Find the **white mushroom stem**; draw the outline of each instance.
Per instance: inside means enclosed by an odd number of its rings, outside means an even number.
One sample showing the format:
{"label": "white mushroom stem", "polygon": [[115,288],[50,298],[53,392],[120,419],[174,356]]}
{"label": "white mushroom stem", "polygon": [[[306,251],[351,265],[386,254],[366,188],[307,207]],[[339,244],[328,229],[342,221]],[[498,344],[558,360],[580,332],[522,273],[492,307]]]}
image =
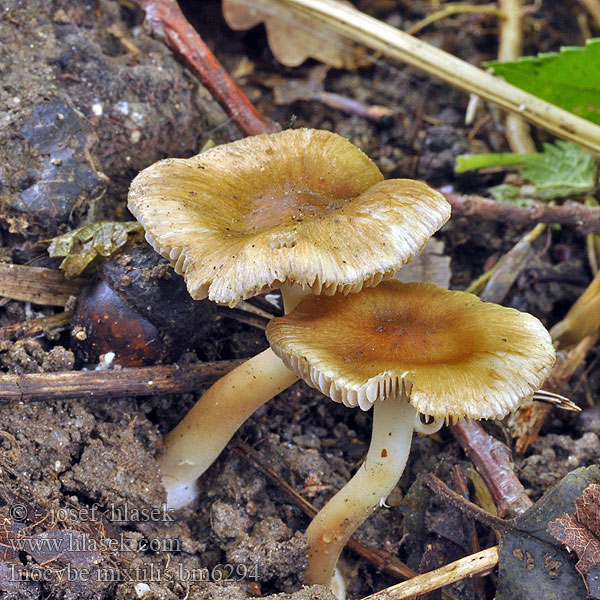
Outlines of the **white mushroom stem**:
{"label": "white mushroom stem", "polygon": [[295,308],[309,292],[296,283],[290,283],[286,282],[280,287],[284,308],[284,313],[287,314]]}
{"label": "white mushroom stem", "polygon": [[215,460],[241,425],[261,406],[270,399],[293,384],[298,379],[269,348],[242,364],[220,379],[208,389],[184,418],[165,438],[166,452],[161,461],[161,470],[169,508],[179,508],[191,502],[197,495],[195,481]]}
{"label": "white mushroom stem", "polygon": [[309,544],[308,565],[305,574],[306,581],[310,584],[319,584],[330,586],[333,574],[340,555],[347,541],[359,526],[383,503],[397,483],[403,473],[410,450],[416,414],[416,410],[409,404],[407,397],[404,393],[398,397],[376,401],[374,406],[372,439],[366,459],[354,476],[325,506],[315,517],[306,531]]}
{"label": "white mushroom stem", "polygon": [[[269,347],[268,349],[248,360],[213,384],[201,397],[183,419],[165,438],[165,453],[161,461],[162,481],[167,493],[167,505],[171,508],[180,508],[192,502],[197,496],[196,479],[200,477],[217,458],[238,429],[259,407],[297,381],[298,377],[290,371]],[[308,293],[298,285],[285,283],[281,289],[285,312],[292,310]]]}

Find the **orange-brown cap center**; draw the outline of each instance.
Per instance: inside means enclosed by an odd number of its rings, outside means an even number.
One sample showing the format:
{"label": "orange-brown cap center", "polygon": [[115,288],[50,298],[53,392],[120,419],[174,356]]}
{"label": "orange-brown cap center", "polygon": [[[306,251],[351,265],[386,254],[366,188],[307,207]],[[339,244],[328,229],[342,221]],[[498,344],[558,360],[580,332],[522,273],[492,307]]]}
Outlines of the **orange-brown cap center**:
{"label": "orange-brown cap center", "polygon": [[389,281],[351,296],[307,297],[288,315],[274,319],[267,325],[267,336],[275,352],[290,369],[336,400],[365,409],[378,399],[388,397],[405,388],[413,405],[422,413],[438,417],[498,418],[512,410],[539,387],[553,365],[555,356],[550,337],[540,322],[530,315],[490,303],[481,302],[476,296],[463,292],[452,292],[427,283],[404,284],[397,281]]}
{"label": "orange-brown cap center", "polygon": [[251,234],[263,232],[287,223],[298,223],[310,218],[317,218],[335,211],[342,207],[348,200],[348,198],[341,198],[331,194],[326,194],[305,189],[295,189],[290,186],[278,186],[248,200],[245,213],[236,221],[235,226],[245,233]]}
{"label": "orange-brown cap center", "polygon": [[436,364],[450,364],[467,360],[477,349],[477,340],[468,335],[457,335],[464,330],[466,316],[449,313],[436,315],[431,306],[422,304],[413,306],[391,307],[376,311],[369,321],[369,330],[373,337],[375,354],[407,365]]}

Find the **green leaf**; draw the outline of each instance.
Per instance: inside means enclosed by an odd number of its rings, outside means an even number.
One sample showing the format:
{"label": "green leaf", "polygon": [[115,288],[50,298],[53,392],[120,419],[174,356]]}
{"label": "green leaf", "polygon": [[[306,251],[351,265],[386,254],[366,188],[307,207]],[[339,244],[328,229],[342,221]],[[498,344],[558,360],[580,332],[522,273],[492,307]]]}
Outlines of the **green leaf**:
{"label": "green leaf", "polygon": [[540,54],[536,57],[524,57],[512,62],[503,62],[493,61],[485,64],[493,68],[495,74],[500,76],[510,83],[534,95],[559,106],[579,116],[600,125],[600,39],[588,40],[585,47],[565,47],[558,53],[548,53]]}
{"label": "green leaf", "polygon": [[537,197],[542,200],[592,193],[596,185],[597,169],[596,158],[590,153],[570,142],[559,140],[554,144],[545,143],[543,153],[526,156],[524,160],[525,168],[521,170],[521,175],[535,184]]}
{"label": "green leaf", "polygon": [[[513,154],[507,153],[457,156],[456,167],[457,172],[478,168],[499,166],[522,165],[520,174],[535,185],[535,198],[543,200],[593,193],[596,185],[598,170],[598,163],[596,157],[573,143],[559,139],[555,144],[545,143],[543,153],[527,154]],[[505,186],[498,186],[494,195],[499,195],[504,201],[513,201],[518,198],[515,190]]]}
{"label": "green leaf", "polygon": [[52,239],[47,251],[51,257],[62,256],[66,257],[59,266],[65,273],[66,277],[71,278],[80,275],[89,264],[98,256],[109,256],[126,243],[129,233],[143,232],[142,226],[137,222],[109,222],[105,221],[84,226]]}
{"label": "green leaf", "polygon": [[525,197],[522,193],[521,187],[513,184],[502,184],[489,188],[489,191],[496,200],[513,204],[520,206],[530,206],[532,203],[532,198]]}

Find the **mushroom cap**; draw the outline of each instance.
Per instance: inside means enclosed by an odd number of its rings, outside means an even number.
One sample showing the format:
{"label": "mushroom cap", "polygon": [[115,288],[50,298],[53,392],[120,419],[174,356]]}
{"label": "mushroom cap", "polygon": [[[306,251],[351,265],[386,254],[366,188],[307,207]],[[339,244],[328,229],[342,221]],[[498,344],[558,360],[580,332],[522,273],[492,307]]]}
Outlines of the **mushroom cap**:
{"label": "mushroom cap", "polygon": [[340,136],[323,130],[299,129],[250,137],[217,147],[188,159],[165,159],[145,169],[133,181],[129,194],[129,209],[146,229],[146,238],[160,254],[170,259],[176,271],[184,276],[190,294],[197,299],[207,297],[216,302],[232,306],[241,300],[281,286],[285,281],[295,283],[315,293],[355,292],[389,277],[412,257],[450,216],[450,206],[442,195],[423,183],[411,180],[384,180],[375,164],[362,151]]}
{"label": "mushroom cap", "polygon": [[516,408],[539,388],[555,363],[555,353],[549,334],[541,323],[532,315],[481,300],[467,292],[449,291],[429,283],[405,283],[388,281],[353,296],[307,297],[288,315],[274,319],[267,325],[267,336],[273,350],[293,372],[334,400],[367,410],[376,400],[407,393],[410,402],[420,413],[444,420],[501,418]]}

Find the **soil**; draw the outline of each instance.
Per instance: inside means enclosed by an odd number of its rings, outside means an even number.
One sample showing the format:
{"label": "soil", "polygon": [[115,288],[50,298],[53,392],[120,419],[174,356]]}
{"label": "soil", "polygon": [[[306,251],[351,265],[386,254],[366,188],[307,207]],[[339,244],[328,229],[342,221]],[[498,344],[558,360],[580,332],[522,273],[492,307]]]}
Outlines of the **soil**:
{"label": "soil", "polygon": [[[273,600],[332,600],[331,592],[317,586],[303,587],[308,518],[241,455],[228,447],[199,482],[199,500],[176,513],[166,510],[158,465],[163,437],[194,402],[195,394],[135,398],[115,397],[102,403],[91,399],[0,403],[0,505],[1,527],[0,590],[10,599],[242,599],[273,594]],[[44,240],[75,227],[103,219],[128,220],[125,200],[129,183],[141,169],[164,157],[194,155],[207,141],[222,143],[242,136],[202,86],[143,25],[143,13],[126,0],[4,0],[0,14],[0,261],[56,267],[46,253]],[[325,90],[391,109],[392,116],[375,123],[307,99],[277,105],[277,88],[290,80],[307,80],[318,64],[310,61],[298,68],[284,68],[271,57],[262,26],[245,33],[232,33],[223,22],[218,1],[182,3],[187,15],[261,112],[280,124],[330,129],[348,138],[373,158],[387,177],[419,177],[438,187],[481,193],[503,179],[503,173],[454,175],[454,156],[471,150],[508,151],[496,113],[483,106],[473,126],[462,124],[468,96],[412,68],[383,59],[357,73],[329,69],[324,82]],[[369,442],[370,414],[336,405],[300,382],[257,411],[235,436],[259,451],[266,463],[318,508],[349,479],[364,455]],[[431,437],[416,437],[408,467],[386,509],[379,510],[358,532],[358,539],[399,557],[416,570],[433,568],[473,550],[458,515],[423,490],[420,474],[433,472],[449,482],[452,464],[468,473],[472,465],[447,430]],[[534,500],[573,468],[594,463],[600,454],[600,415],[587,401],[598,396],[600,376],[594,369],[575,376],[566,394],[585,409],[578,417],[556,412],[526,455],[516,459],[519,477]],[[583,239],[565,228],[536,241],[536,250],[503,303],[533,313],[549,327],[561,318],[591,279]],[[201,331],[191,348],[183,327],[163,317],[153,323],[169,351],[157,360],[178,360],[182,368],[191,362],[249,357],[266,347],[263,331],[198,302],[195,318]],[[500,224],[454,219],[437,234],[451,260],[451,287],[462,290],[491,266],[526,232]],[[4,373],[56,372],[82,368],[95,360],[68,331],[0,342],[0,370]],[[495,57],[498,27],[493,16],[475,13],[453,17],[427,28],[420,37],[476,64]],[[583,8],[577,3],[546,0],[527,23],[526,55],[582,43]],[[359,598],[397,582],[347,550],[342,567],[350,598]],[[360,9],[404,29],[431,12],[429,3],[358,0]],[[25,529],[34,539],[79,540],[86,549],[51,553],[30,548],[17,552],[9,544]],[[121,294],[131,281],[129,249],[98,270],[93,282],[107,281]],[[53,308],[13,301],[0,302],[0,327],[59,311]],[[154,256],[140,268],[144,292],[178,285],[163,260]],[[469,581],[451,587],[458,598],[475,598]],[[157,302],[157,293],[129,306],[152,320],[141,304]],[[480,531],[480,544],[495,543],[492,533]],[[100,540],[115,540],[116,547],[99,547]],[[596,348],[587,365],[595,365]]]}

